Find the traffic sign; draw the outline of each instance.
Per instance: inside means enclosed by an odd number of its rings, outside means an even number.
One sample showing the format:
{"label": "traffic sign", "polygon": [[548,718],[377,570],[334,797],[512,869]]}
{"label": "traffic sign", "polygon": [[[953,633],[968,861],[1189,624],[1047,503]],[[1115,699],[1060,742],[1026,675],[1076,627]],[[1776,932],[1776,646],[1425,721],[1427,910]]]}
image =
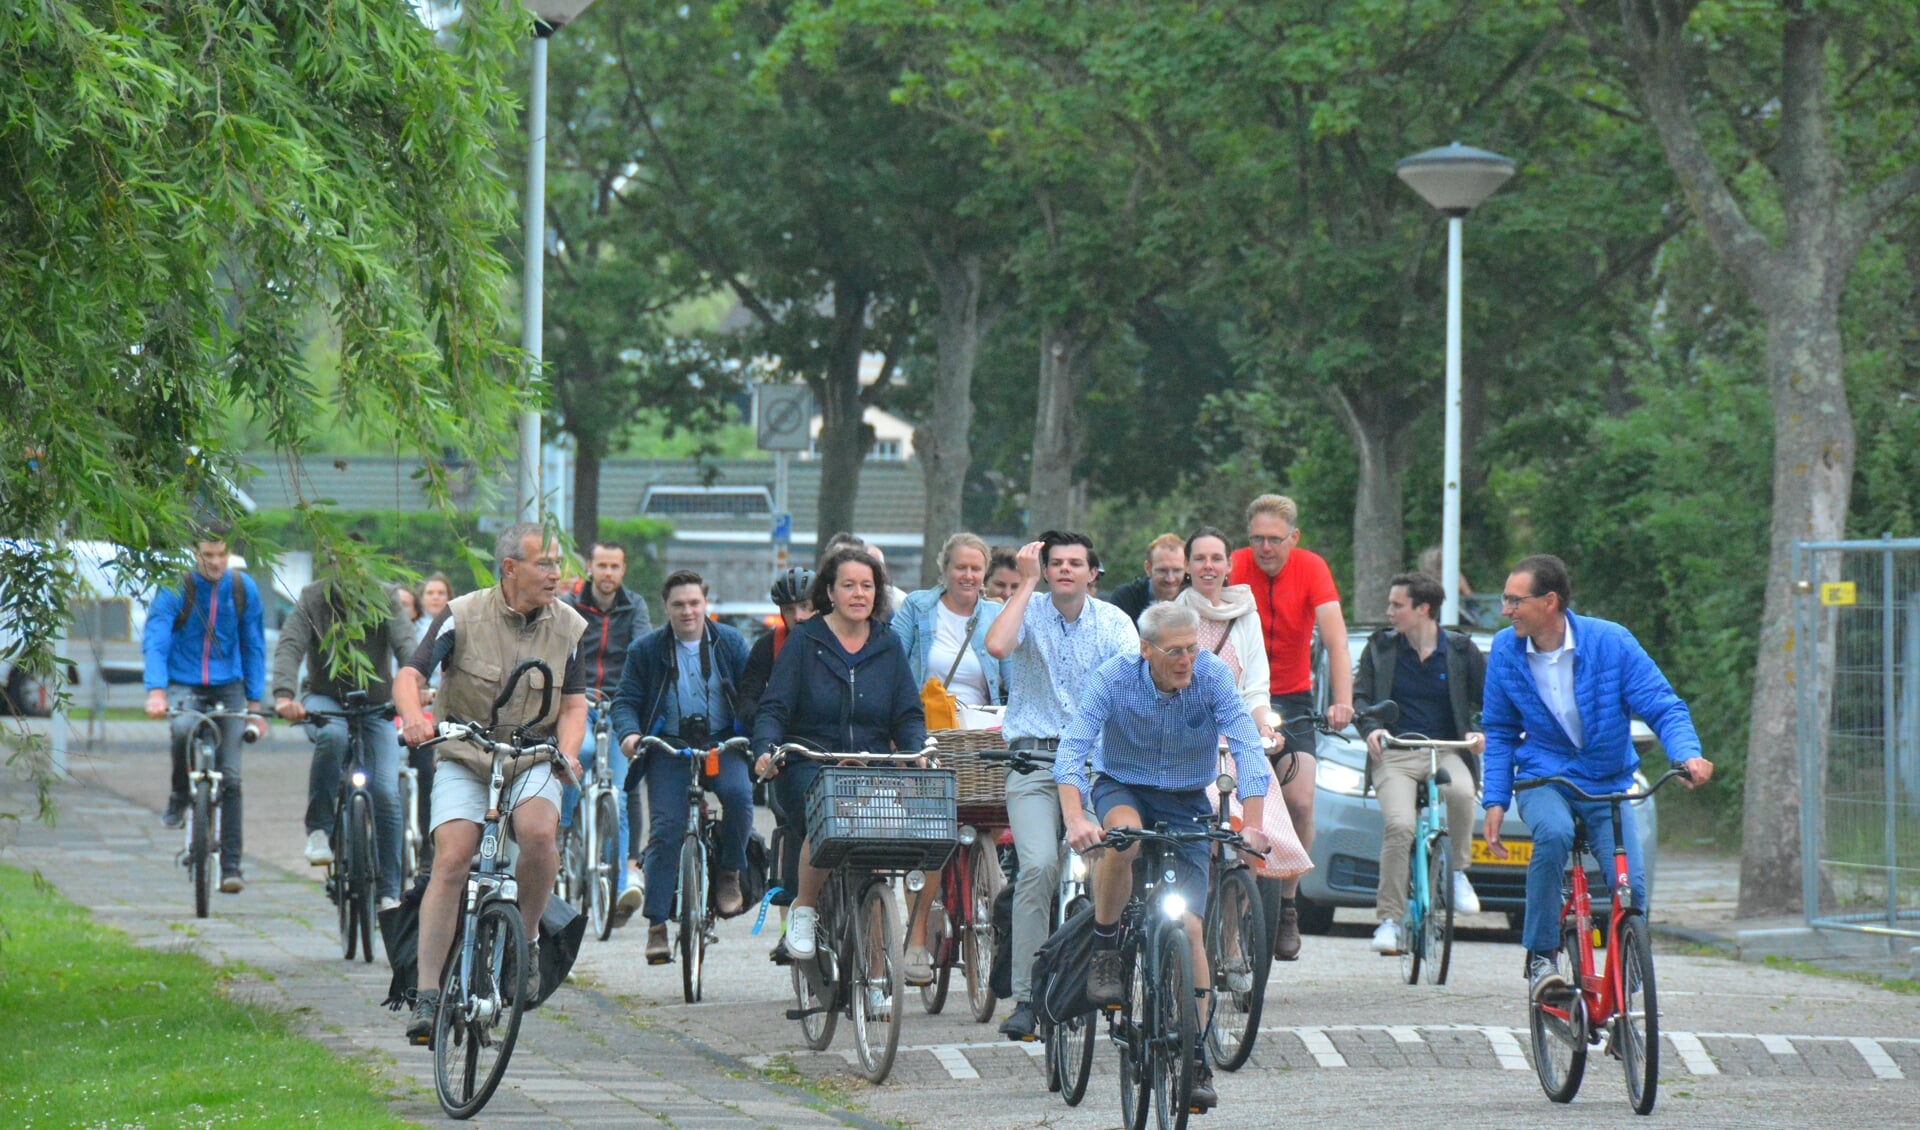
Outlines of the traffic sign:
{"label": "traffic sign", "polygon": [[759,384],[754,386],[757,445],[760,449],[770,451],[807,451],[811,445],[810,427],[813,411],[811,391],[804,385],[781,385]]}

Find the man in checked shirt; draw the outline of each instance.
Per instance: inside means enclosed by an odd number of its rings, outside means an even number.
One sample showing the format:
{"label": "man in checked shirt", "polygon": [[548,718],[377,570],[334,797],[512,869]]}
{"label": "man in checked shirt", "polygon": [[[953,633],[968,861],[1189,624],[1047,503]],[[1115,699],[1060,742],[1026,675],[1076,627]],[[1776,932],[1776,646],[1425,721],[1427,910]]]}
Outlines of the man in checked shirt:
{"label": "man in checked shirt", "polygon": [[[1225,737],[1235,762],[1238,792],[1244,807],[1242,836],[1257,853],[1270,849],[1261,827],[1271,777],[1255,724],[1242,701],[1232,669],[1198,643],[1199,615],[1184,603],[1152,604],[1139,619],[1140,653],[1115,657],[1097,668],[1082,687],[1076,711],[1061,740],[1053,769],[1070,846],[1083,852],[1103,841],[1105,829],[1165,825],[1171,830],[1204,828],[1212,812],[1205,789],[1217,776],[1218,739]],[[1131,895],[1135,847],[1101,852],[1093,864],[1094,948],[1086,990],[1094,1006],[1119,1003],[1122,992],[1122,956],[1118,949],[1119,922]],[[1209,848],[1205,841],[1181,845],[1177,852],[1176,885],[1190,908],[1185,916],[1200,1017],[1207,1015],[1206,992],[1212,981],[1202,938],[1201,918],[1206,908]],[[1193,1050],[1198,1064],[1191,1097],[1195,1107],[1212,1107],[1217,1101],[1201,1036]],[[1090,796],[1100,827],[1085,817],[1082,797]]]}

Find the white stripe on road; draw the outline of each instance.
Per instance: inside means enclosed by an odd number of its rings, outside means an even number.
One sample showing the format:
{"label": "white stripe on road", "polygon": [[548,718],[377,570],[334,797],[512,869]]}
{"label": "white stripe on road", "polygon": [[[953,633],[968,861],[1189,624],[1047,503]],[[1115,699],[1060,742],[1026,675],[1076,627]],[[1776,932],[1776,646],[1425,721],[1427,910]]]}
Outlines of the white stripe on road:
{"label": "white stripe on road", "polygon": [[1853,1037],[1848,1040],[1872,1069],[1876,1078],[1897,1080],[1905,1078],[1903,1071],[1876,1039],[1865,1037]]}
{"label": "white stripe on road", "polygon": [[1774,1055],[1798,1055],[1797,1050],[1789,1037],[1769,1034],[1763,1034],[1756,1036],[1762,1045],[1764,1050]]}
{"label": "white stripe on road", "polygon": [[1689,1072],[1696,1076],[1719,1075],[1719,1070],[1700,1039],[1696,1034],[1688,1032],[1668,1032],[1667,1037]]}
{"label": "white stripe on road", "polygon": [[956,1047],[944,1046],[930,1049],[935,1058],[947,1071],[954,1080],[980,1079],[979,1075],[966,1058],[963,1052]]}
{"label": "white stripe on road", "polygon": [[1493,1027],[1478,1028],[1488,1040],[1501,1068],[1509,1070],[1528,1070],[1530,1065],[1516,1037],[1516,1029]]}
{"label": "white stripe on road", "polygon": [[1335,1047],[1324,1030],[1316,1027],[1298,1027],[1291,1029],[1302,1042],[1308,1052],[1313,1055],[1318,1066],[1329,1068],[1344,1068],[1348,1066],[1344,1057]]}
{"label": "white stripe on road", "polygon": [[1425,1042],[1416,1029],[1409,1026],[1393,1026],[1385,1029],[1396,1043],[1409,1044],[1420,1044]]}

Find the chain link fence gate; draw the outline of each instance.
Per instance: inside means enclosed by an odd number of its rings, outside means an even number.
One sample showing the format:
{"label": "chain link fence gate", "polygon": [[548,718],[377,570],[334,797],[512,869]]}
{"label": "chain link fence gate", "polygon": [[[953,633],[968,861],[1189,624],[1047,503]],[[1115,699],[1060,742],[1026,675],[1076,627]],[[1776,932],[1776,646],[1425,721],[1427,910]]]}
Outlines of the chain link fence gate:
{"label": "chain link fence gate", "polygon": [[1793,553],[1796,708],[1801,788],[1803,898],[1809,926],[1920,938],[1920,539],[1875,541],[1800,542]]}

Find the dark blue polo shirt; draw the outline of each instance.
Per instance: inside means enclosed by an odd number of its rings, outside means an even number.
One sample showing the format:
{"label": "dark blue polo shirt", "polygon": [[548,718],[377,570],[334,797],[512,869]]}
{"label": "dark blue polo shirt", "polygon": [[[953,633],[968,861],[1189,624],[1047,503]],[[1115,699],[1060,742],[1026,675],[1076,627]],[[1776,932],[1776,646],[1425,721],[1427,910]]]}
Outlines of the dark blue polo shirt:
{"label": "dark blue polo shirt", "polygon": [[1418,733],[1437,740],[1459,740],[1462,736],[1454,719],[1447,677],[1447,636],[1441,631],[1434,650],[1423,663],[1411,644],[1403,638],[1398,654],[1393,684],[1393,698],[1400,708],[1400,717],[1393,730],[1396,734]]}

